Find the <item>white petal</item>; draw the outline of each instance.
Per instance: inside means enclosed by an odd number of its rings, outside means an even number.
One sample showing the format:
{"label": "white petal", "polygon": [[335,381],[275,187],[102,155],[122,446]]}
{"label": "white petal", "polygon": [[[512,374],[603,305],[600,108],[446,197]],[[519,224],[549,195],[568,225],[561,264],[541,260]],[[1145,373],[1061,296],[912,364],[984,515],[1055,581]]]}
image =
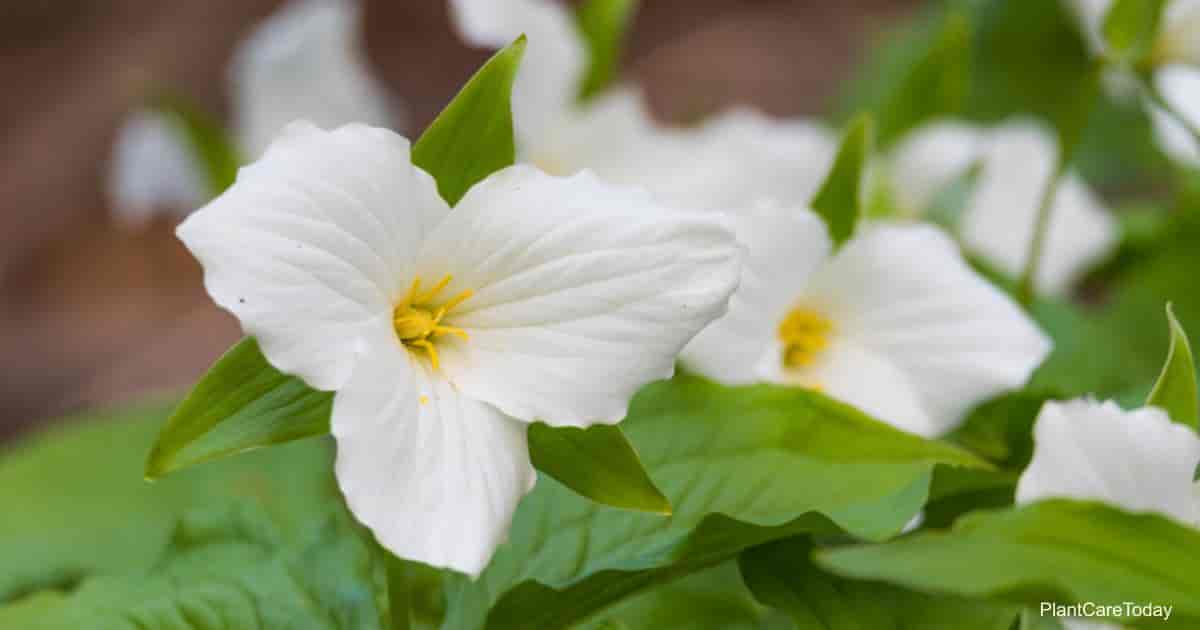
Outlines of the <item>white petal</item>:
{"label": "white petal", "polygon": [[352,513],[371,530],[382,545],[401,557],[478,576],[498,546],[505,541],[518,502],[533,487],[536,477],[528,455],[525,424],[507,417],[491,406],[469,398],[439,376],[428,371],[427,362],[412,357],[385,325],[345,386],[335,394],[332,416],[332,432],[337,442],[336,477]]}
{"label": "white petal", "polygon": [[391,317],[391,309],[411,276],[411,261],[424,234],[449,211],[430,176],[411,164],[408,140],[387,130],[354,125],[327,132],[306,124],[295,124],[255,163],[241,170],[233,187],[183,223],[177,233],[204,267],[206,288],[217,303],[237,317],[246,333],[257,338],[267,359],[278,369],[295,375],[318,389],[336,389],[349,377],[363,326],[376,319]]}
{"label": "white petal", "polygon": [[448,376],[468,395],[490,403],[516,418],[566,426],[617,422],[625,416],[630,396],[645,383],[670,376],[677,353],[701,328],[722,313],[738,279],[740,253],[728,221],[722,215],[672,212],[655,205],[644,192],[608,186],[587,171],[569,178],[554,178],[525,165],[502,170],[473,187],[425,243],[420,258],[420,277],[454,276],[447,295],[468,287],[475,293],[446,319],[449,324],[467,329],[469,341],[446,338],[441,362]]}
{"label": "white petal", "polygon": [[360,28],[360,8],[356,2],[337,0],[294,0],[278,13],[264,21],[238,49],[232,62],[230,75],[238,135],[242,147],[250,157],[258,157],[287,124],[298,119],[309,120],[326,129],[354,122],[390,127],[398,123],[385,87],[375,80],[367,63]]}
{"label": "white petal", "polygon": [[567,112],[551,133],[537,139],[536,143],[522,148],[521,161],[533,164],[542,170],[557,175],[570,175],[589,168],[610,184],[645,185],[655,172],[654,145],[658,135],[639,90],[631,88],[619,88],[602,94],[584,106]]}
{"label": "white petal", "polygon": [[[833,338],[869,355],[873,361],[888,364],[904,380],[890,383],[853,376],[853,370],[844,370],[845,382],[831,374],[818,374],[820,386],[853,405],[869,405],[875,388],[891,388],[907,381],[920,403],[925,417],[878,412],[880,419],[926,435],[940,435],[957,424],[969,408],[996,394],[1022,385],[1048,352],[1051,344],[1015,303],[968,267],[952,241],[936,228],[921,226],[874,226],[845,244],[827,265],[817,272],[799,302],[822,312],[833,324]],[[885,365],[867,366],[872,373],[883,375],[889,370]]]}
{"label": "white petal", "polygon": [[[991,133],[985,152],[983,168],[964,214],[961,229],[967,248],[979,254],[1003,271],[1014,276],[1020,274],[1026,265],[1041,198],[1057,159],[1053,140],[1044,130],[1030,123],[1016,122],[999,127]],[[1063,294],[1080,273],[1112,249],[1116,241],[1116,227],[1113,218],[1077,176],[1068,174],[1061,183],[1055,197],[1041,264],[1035,283],[1040,292]]]}
{"label": "white petal", "polygon": [[892,189],[903,212],[909,216],[919,216],[928,209],[938,193],[969,168],[979,158],[984,142],[984,133],[975,126],[955,121],[944,121],[926,125],[906,135],[892,151],[887,167]]}
{"label": "white petal", "polygon": [[[1200,69],[1174,64],[1156,72],[1154,80],[1165,101],[1172,107],[1175,112],[1183,116],[1194,126],[1200,127]],[[1153,105],[1149,107],[1157,139],[1166,153],[1174,159],[1190,165],[1200,165],[1200,149],[1190,131],[1172,115]]]}
{"label": "white petal", "polygon": [[1091,619],[1069,618],[1058,619],[1065,630],[1124,630],[1122,625],[1114,624],[1097,621]]}
{"label": "white petal", "polygon": [[1200,66],[1200,0],[1171,0],[1166,6],[1160,27],[1160,39],[1157,43],[1156,55],[1167,62],[1177,62]]}
{"label": "white petal", "polygon": [[931,415],[911,377],[900,364],[877,350],[868,348],[853,339],[834,338],[829,347],[817,356],[814,363],[802,370],[783,370],[782,346],[776,343],[757,368],[765,381],[807,387],[851,404],[866,414],[906,431],[928,437],[935,437],[945,431],[944,424]]}
{"label": "white petal", "polygon": [[761,380],[759,363],[774,343],[778,325],[808,283],[811,275],[829,256],[831,244],[824,222],[807,208],[782,208],[762,203],[751,211],[737,216],[737,239],[747,250],[740,284],[730,299],[728,313],[703,330],[683,351],[682,358],[688,368],[724,384],[747,384]]}
{"label": "white petal", "polygon": [[527,38],[527,47],[513,87],[512,103],[515,133],[522,153],[537,145],[554,129],[573,107],[586,64],[586,52],[577,28],[566,9],[561,3],[550,0],[451,0],[450,5],[452,18],[464,40],[475,46],[497,49],[505,46],[524,33]]}
{"label": "white petal", "polygon": [[1157,512],[1191,525],[1200,524],[1200,512],[1193,496],[1193,476],[1200,461],[1200,438],[1190,429],[1172,422],[1162,410],[1149,407],[1126,412],[1111,402],[1099,403],[1081,399],[1060,403],[1047,401],[1039,414],[1034,431],[1035,446],[1032,460],[1019,479],[1016,496],[1018,504],[1053,497],[1098,500],[1135,512]]}
{"label": "white petal", "polygon": [[201,166],[186,143],[184,132],[169,116],[154,111],[144,110],[132,114],[121,128],[114,146],[108,181],[109,195],[117,215],[135,222],[143,220],[161,210],[171,210],[182,213],[192,210],[206,200],[205,190],[206,186]]}
{"label": "white petal", "polygon": [[834,135],[821,124],[805,119],[783,119],[770,117],[750,109],[738,108],[716,117],[695,130],[677,129],[669,131],[668,149],[655,158],[659,163],[674,164],[676,173],[665,172],[661,166],[653,172],[657,180],[646,184],[658,197],[678,207],[711,210],[745,209],[762,200],[785,206],[807,206],[825,178],[837,149]]}

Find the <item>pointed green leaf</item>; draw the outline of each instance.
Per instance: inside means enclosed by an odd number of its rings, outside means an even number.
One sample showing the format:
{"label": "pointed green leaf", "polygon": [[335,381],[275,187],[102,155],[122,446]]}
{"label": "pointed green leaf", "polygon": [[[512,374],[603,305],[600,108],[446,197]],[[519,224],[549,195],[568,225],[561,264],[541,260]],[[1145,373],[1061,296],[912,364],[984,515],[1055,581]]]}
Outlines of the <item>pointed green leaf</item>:
{"label": "pointed green leaf", "polygon": [[1146,402],[1147,406],[1155,406],[1164,409],[1173,421],[1194,428],[1200,428],[1200,399],[1198,395],[1193,355],[1187,335],[1173,312],[1172,306],[1169,302],[1166,307],[1166,312],[1170,330],[1170,343],[1166,359],[1161,372]]}
{"label": "pointed green leaf", "polygon": [[253,338],[245,338],[220,358],[170,416],[148,458],[145,473],[147,478],[156,478],[187,466],[259,448],[328,432],[333,394],[312,389],[298,378],[281,373],[269,364]]}
{"label": "pointed green leaf", "polygon": [[[255,340],[246,337],[214,364],[166,423],[146,463],[146,476],[153,478],[184,467],[249,450],[328,432],[332,394],[312,389],[297,378],[281,373],[268,363]],[[442,195],[451,203],[457,202],[469,187],[496,170],[514,163],[510,97],[512,81],[525,46],[523,37],[497,54],[474,76],[413,146],[413,162],[435,177]]]}
{"label": "pointed green leaf", "polygon": [[1019,606],[990,603],[983,600],[941,595],[935,596],[881,583],[847,579],[831,575],[816,567],[810,558],[813,546],[806,538],[797,537],[766,544],[743,552],[739,557],[738,564],[746,584],[759,601],[787,613],[798,630],[824,630],[830,628],[885,630],[905,630],[911,628],[970,628],[976,630],[1009,630],[1020,611]]}
{"label": "pointed green leaf", "polygon": [[526,46],[526,41],[523,35],[513,43],[496,53],[468,82],[414,144],[412,162],[433,175],[443,198],[452,205],[456,204],[471,186],[491,173],[513,164],[516,159],[511,112],[511,88]]}
{"label": "pointed green leaf", "polygon": [[865,173],[872,146],[872,124],[870,116],[865,114],[857,117],[849,125],[829,173],[812,202],[812,207],[825,221],[833,242],[839,245],[851,237],[863,210]]}
{"label": "pointed green leaf", "polygon": [[1160,21],[1166,0],[1116,0],[1109,9],[1104,21],[1102,31],[1111,55],[1119,62],[1128,63],[1135,63],[1145,58],[1151,53],[1158,34]]}
{"label": "pointed green leaf", "polygon": [[1121,606],[1124,602],[1151,603],[1175,606],[1169,621],[1153,627],[1200,628],[1200,572],[1200,531],[1156,514],[1132,514],[1100,503],[1052,499],[1008,510],[975,513],[959,520],[951,531],[920,534],[880,545],[852,546],[818,553],[817,564],[846,577],[882,581],[924,591],[1000,599],[1037,607],[1043,601]]}
{"label": "pointed green leaf", "polygon": [[618,426],[598,425],[585,429],[570,427],[552,427],[538,422],[529,427],[528,436],[530,455],[535,467],[577,493],[598,503],[620,508],[663,514],[671,514],[670,504],[646,473],[637,454]]}
{"label": "pointed green leaf", "polygon": [[649,385],[636,395],[621,428],[641,457],[647,472],[675,508],[670,517],[616,509],[589,502],[547,476],[519,506],[508,539],[478,581],[456,575],[447,590],[451,598],[446,628],[564,628],[607,610],[656,586],[729,560],[748,547],[783,537],[814,531],[880,541],[898,533],[926,501],[932,471],[940,464],[986,467],[980,460],[948,444],[919,438],[870,419],[851,407],[809,391],[775,386],[725,387],[692,376]]}
{"label": "pointed green leaf", "polygon": [[638,0],[586,0],[576,10],[576,24],[586,45],[589,57],[587,70],[579,89],[579,101],[585,101],[601,92],[610,85],[618,74],[621,50],[638,5]]}

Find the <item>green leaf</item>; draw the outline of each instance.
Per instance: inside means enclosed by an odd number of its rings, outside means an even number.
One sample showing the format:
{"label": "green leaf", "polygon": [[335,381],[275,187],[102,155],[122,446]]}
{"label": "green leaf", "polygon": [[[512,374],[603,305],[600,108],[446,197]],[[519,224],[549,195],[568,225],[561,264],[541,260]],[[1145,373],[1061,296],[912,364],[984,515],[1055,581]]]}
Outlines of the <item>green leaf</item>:
{"label": "green leaf", "polygon": [[209,193],[216,196],[233,184],[242,160],[234,142],[218,121],[179,95],[162,95],[155,104],[155,109],[167,116],[178,127],[203,170]]}
{"label": "green leaf", "polygon": [[496,53],[467,83],[414,144],[412,152],[413,163],[430,173],[437,182],[439,191],[448,204],[455,205],[471,186],[496,171],[513,164],[515,157],[511,111],[511,88],[527,43],[523,35],[513,43]]}
{"label": "green leaf", "polygon": [[1135,63],[1141,61],[1151,53],[1158,35],[1160,18],[1167,0],[1115,0],[1109,9],[1103,24],[1102,31],[1111,55],[1120,63]]}
{"label": "green leaf", "polygon": [[1200,531],[1153,514],[1130,514],[1099,503],[1052,500],[1004,511],[975,513],[960,520],[950,532],[921,534],[881,545],[841,548],[817,554],[818,564],[841,575],[859,579],[880,580],[920,590],[948,593],[969,597],[993,597],[1036,607],[1043,601],[1113,605],[1131,602],[1175,605],[1170,620],[1162,627],[1193,628],[1200,626],[1200,575],[1194,570],[1200,561]]}
{"label": "green leaf", "polygon": [[692,376],[646,386],[635,398],[622,427],[652,477],[675,508],[669,517],[615,509],[587,501],[546,476],[519,506],[508,540],[476,582],[460,576],[451,579],[448,628],[557,628],[581,621],[648,589],[729,560],[746,547],[805,532],[841,534],[877,541],[897,534],[925,502],[932,470],[939,464],[987,466],[973,456],[947,444],[921,439],[869,418],[849,406],[801,389],[766,386],[727,388]]}
{"label": "green leaf", "polygon": [[368,545],[361,539],[347,516],[327,520],[295,546],[284,545],[263,513],[249,508],[192,513],[180,521],[157,562],[149,570],[90,577],[66,594],[51,590],[0,609],[0,626],[42,630],[72,630],[86,627],[119,630],[196,630],[298,628],[317,630],[379,630],[382,613],[373,590],[375,568]]}
{"label": "green leaf", "polygon": [[311,389],[298,378],[281,373],[269,364],[253,338],[246,338],[239,342],[217,361],[169,418],[151,452],[146,464],[146,477],[156,478],[181,468],[258,448],[327,433],[333,394]]}
{"label": "green leaf", "polygon": [[618,426],[598,425],[585,429],[570,427],[554,428],[538,422],[529,427],[528,438],[531,459],[536,468],[583,496],[599,503],[615,507],[664,514],[671,514],[671,504],[647,475],[637,454]]}
{"label": "green leaf", "polygon": [[756,602],[743,582],[735,561],[726,562],[683,577],[642,593],[607,610],[596,622],[582,624],[586,630],[611,630],[615,628],[634,630],[686,629],[693,630],[793,630],[793,624],[782,614]]}
{"label": "green leaf", "polygon": [[579,89],[579,101],[584,102],[606,89],[617,76],[621,50],[638,5],[638,0],[587,0],[577,7],[575,15],[576,25],[588,50],[588,67]]}
{"label": "green leaf", "polygon": [[234,504],[254,503],[270,514],[283,539],[294,540],[341,501],[332,476],[332,451],[329,439],[302,441],[187,470],[154,483],[144,482],[141,458],[150,447],[170,408],[164,404],[82,416],[57,423],[58,428],[16,443],[0,454],[0,504],[9,506],[0,522],[0,604],[43,589],[67,590],[93,575],[148,571],[155,565],[182,516],[202,506],[217,509]]}
{"label": "green leaf", "polygon": [[857,117],[849,125],[830,171],[812,202],[812,207],[826,222],[831,238],[835,244],[840,244],[850,238],[863,211],[863,184],[871,149],[872,122],[870,116],[865,114]]}
{"label": "green leaf", "polygon": [[934,596],[886,584],[841,578],[821,571],[810,559],[813,546],[807,539],[797,537],[770,543],[747,550],[740,555],[738,563],[746,584],[759,601],[788,613],[798,630],[855,629],[886,630],[905,630],[911,628],[970,628],[974,630],[1009,630],[1020,611],[1019,607],[950,596]]}
{"label": "green leaf", "polygon": [[[146,477],[155,477],[195,464],[258,448],[328,432],[332,394],[311,389],[299,379],[279,372],[266,361],[255,340],[246,338],[229,350],[207,373],[170,418],[147,460]],[[435,177],[441,194],[452,204],[457,202],[471,185],[514,161],[510,98],[512,82],[526,43],[522,37],[486,63],[424,133],[413,148],[413,162]]]}
{"label": "green leaf", "polygon": [[1198,396],[1194,360],[1187,335],[1174,314],[1172,306],[1169,302],[1165,308],[1171,335],[1167,357],[1161,372],[1146,402],[1147,406],[1156,406],[1166,411],[1172,420],[1189,427],[1200,428],[1200,400]]}

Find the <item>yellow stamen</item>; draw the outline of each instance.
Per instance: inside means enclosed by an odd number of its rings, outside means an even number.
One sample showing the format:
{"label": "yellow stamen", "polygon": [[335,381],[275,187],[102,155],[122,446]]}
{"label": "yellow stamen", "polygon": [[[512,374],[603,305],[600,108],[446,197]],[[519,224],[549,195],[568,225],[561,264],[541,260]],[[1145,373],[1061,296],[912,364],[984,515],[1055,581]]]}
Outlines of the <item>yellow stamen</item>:
{"label": "yellow stamen", "polygon": [[798,307],[790,311],[778,327],[778,335],[783,345],[782,359],[785,366],[790,368],[805,367],[813,364],[819,354],[828,347],[828,337],[832,330],[832,323],[817,311],[803,307]]}
{"label": "yellow stamen", "polygon": [[466,331],[461,328],[440,324],[444,317],[457,306],[471,297],[472,291],[465,290],[439,306],[431,303],[452,282],[452,276],[447,275],[426,292],[420,290],[420,278],[415,278],[405,296],[393,310],[393,327],[400,341],[410,348],[424,352],[428,357],[434,370],[441,369],[438,352],[432,338],[445,335],[453,335],[465,340],[469,338]]}

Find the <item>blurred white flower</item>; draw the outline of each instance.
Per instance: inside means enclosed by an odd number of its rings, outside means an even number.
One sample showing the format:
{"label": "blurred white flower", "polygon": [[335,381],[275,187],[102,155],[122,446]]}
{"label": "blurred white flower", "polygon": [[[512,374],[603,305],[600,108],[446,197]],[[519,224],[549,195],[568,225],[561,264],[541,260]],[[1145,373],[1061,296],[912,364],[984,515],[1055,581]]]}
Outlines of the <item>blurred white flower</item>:
{"label": "blurred white flower", "polygon": [[731,299],[728,314],[701,332],[682,354],[686,366],[727,385],[766,382],[797,385],[821,390],[899,428],[925,436],[937,436],[951,429],[971,406],[999,392],[1022,385],[1048,352],[1051,343],[1010,299],[971,270],[962,259],[955,244],[938,229],[926,226],[869,225],[834,254],[823,222],[809,209],[764,205],[738,216],[738,239],[749,248],[741,284]]}
{"label": "blurred white flower", "polygon": [[[1176,64],[1165,67],[1155,73],[1154,82],[1162,97],[1175,113],[1190,123],[1193,128],[1200,128],[1200,68]],[[1158,107],[1149,107],[1157,139],[1164,151],[1175,160],[1196,167],[1200,167],[1200,147],[1194,134],[1171,114]]]}
{"label": "blurred white flower", "polygon": [[194,208],[206,201],[208,184],[204,177],[202,167],[187,142],[184,130],[176,119],[168,114],[148,109],[136,112],[127,119],[119,131],[111,159],[112,163],[108,172],[107,191],[119,211],[118,218],[138,226],[164,208]]}
{"label": "blurred white flower", "polygon": [[[369,72],[360,30],[360,7],[353,0],[293,0],[257,27],[237,48],[229,73],[233,105],[235,141],[245,156],[254,157],[290,122],[303,118],[329,127],[352,122],[389,126],[400,123],[401,110]],[[194,150],[177,130],[166,124],[145,122],[160,115],[149,111],[135,112],[119,134],[110,170],[112,204],[118,217],[137,219],[161,210],[186,214],[209,198]],[[193,193],[185,197],[176,191]]]}
{"label": "blurred white flower", "polygon": [[[1168,0],[1161,16],[1158,35],[1151,52],[1152,61],[1157,65],[1176,63],[1200,64],[1200,0]],[[1115,0],[1063,0],[1078,21],[1082,32],[1093,53],[1099,56],[1107,54],[1107,46],[1103,33],[1104,22]]]}
{"label": "blurred white flower", "polygon": [[650,381],[671,376],[676,353],[705,325],[722,314],[739,276],[740,249],[722,215],[671,211],[653,203],[647,193],[611,186],[586,173],[559,179],[525,165],[506,168],[472,187],[451,212],[429,175],[411,164],[409,141],[387,130],[354,125],[330,131],[295,123],[225,193],[182,223],[178,235],[204,266],[206,287],[215,301],[236,316],[275,367],[321,389],[335,391],[331,428],[337,443],[336,476],[351,510],[387,548],[400,556],[477,575],[505,537],[518,501],[535,483],[525,438],[526,423],[536,419],[558,427],[620,422],[636,389]]}
{"label": "blurred white flower", "polygon": [[[919,216],[928,210],[936,194],[976,163],[981,167],[957,227],[966,248],[1012,276],[1020,274],[1027,262],[1043,193],[1055,169],[1057,150],[1051,135],[1037,124],[1019,119],[990,129],[954,121],[937,122],[918,129],[902,139],[888,159],[887,168],[891,188],[904,216]],[[1115,220],[1077,174],[1069,173],[1061,180],[1053,202],[1042,259],[1034,284],[1040,293],[1064,294],[1082,272],[1110,252],[1118,240]]]}
{"label": "blurred white flower", "polygon": [[1200,525],[1200,510],[1193,478],[1200,460],[1200,438],[1189,428],[1171,421],[1164,411],[1152,406],[1126,412],[1114,403],[1078,399],[1064,402],[1046,402],[1035,423],[1033,457],[1017,483],[1016,502],[1023,503],[1054,497],[1101,501],[1133,512],[1155,512],[1191,526]]}

